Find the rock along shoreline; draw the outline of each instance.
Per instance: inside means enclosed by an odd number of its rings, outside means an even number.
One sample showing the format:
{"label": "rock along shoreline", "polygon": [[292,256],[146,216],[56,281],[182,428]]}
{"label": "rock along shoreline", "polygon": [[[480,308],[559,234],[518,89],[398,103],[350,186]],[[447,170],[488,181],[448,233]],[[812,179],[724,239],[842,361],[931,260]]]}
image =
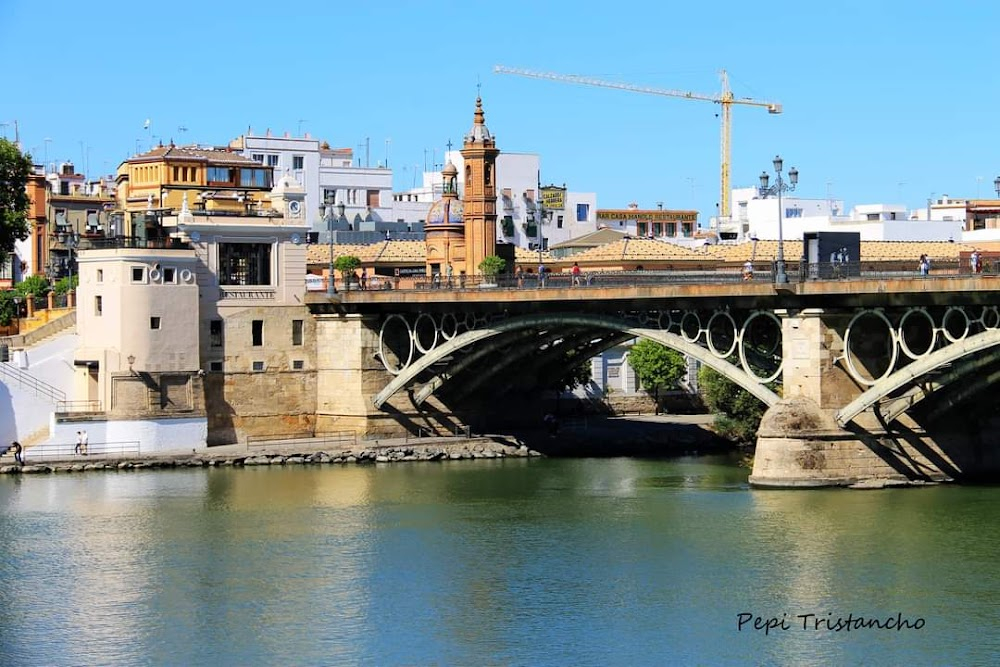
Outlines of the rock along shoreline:
{"label": "rock along shoreline", "polygon": [[214,454],[208,451],[186,454],[168,453],[145,456],[76,456],[72,458],[32,463],[30,448],[26,452],[26,465],[0,465],[0,474],[13,475],[24,475],[72,472],[108,471],[208,467],[236,467],[280,465],[351,464],[388,463],[422,461],[444,461],[539,457],[543,455],[523,444],[511,444],[486,438],[475,438],[457,442],[413,443],[402,445],[369,445],[364,447],[336,448],[330,451],[312,450],[292,446],[224,454]]}

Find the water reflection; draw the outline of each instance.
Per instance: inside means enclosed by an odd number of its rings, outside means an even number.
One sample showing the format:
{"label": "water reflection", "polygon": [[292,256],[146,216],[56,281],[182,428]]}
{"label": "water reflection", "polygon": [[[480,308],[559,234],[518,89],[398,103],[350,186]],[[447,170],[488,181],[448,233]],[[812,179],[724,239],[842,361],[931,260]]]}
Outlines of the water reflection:
{"label": "water reflection", "polygon": [[[998,640],[978,629],[992,623],[1000,587],[993,568],[1000,537],[994,511],[999,491],[988,488],[945,488],[867,493],[840,491],[754,491],[745,486],[746,471],[722,459],[651,460],[624,459],[496,461],[380,466],[225,469],[0,479],[0,664],[638,664],[983,662],[1000,651]],[[737,632],[737,615],[744,612],[770,617],[896,614],[926,618],[929,629],[919,633]]]}

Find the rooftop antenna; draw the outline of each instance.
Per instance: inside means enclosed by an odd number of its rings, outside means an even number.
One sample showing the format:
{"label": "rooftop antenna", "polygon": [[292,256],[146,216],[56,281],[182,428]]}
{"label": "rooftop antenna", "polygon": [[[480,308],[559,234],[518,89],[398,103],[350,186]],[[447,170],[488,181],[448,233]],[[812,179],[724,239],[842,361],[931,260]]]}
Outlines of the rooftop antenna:
{"label": "rooftop antenna", "polygon": [[2,133],[2,137],[6,140],[6,127],[10,125],[10,123],[8,122],[0,122],[0,133]]}
{"label": "rooftop antenna", "polygon": [[300,119],[296,122],[298,123],[297,136],[301,136],[302,132],[301,130],[302,126],[303,123],[308,122],[307,119]]}
{"label": "rooftop antenna", "polygon": [[179,139],[179,144],[183,144],[184,143],[183,138],[183,134],[187,132],[188,128],[182,125],[177,128],[179,134],[181,135]]}

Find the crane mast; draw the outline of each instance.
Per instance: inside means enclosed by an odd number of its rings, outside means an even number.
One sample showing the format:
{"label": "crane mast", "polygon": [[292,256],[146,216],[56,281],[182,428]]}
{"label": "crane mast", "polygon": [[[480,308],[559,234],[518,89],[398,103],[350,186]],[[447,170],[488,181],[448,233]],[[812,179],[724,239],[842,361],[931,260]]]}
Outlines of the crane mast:
{"label": "crane mast", "polygon": [[494,73],[515,75],[533,78],[609,88],[639,93],[675,97],[698,101],[705,101],[720,104],[721,108],[720,171],[720,212],[722,217],[729,218],[731,214],[730,193],[730,159],[731,107],[735,104],[767,108],[769,114],[782,114],[781,103],[756,100],[749,98],[735,98],[730,90],[726,70],[721,70],[722,89],[720,94],[703,94],[686,91],[658,88],[604,80],[576,75],[570,75],[512,68],[497,64],[494,68]]}

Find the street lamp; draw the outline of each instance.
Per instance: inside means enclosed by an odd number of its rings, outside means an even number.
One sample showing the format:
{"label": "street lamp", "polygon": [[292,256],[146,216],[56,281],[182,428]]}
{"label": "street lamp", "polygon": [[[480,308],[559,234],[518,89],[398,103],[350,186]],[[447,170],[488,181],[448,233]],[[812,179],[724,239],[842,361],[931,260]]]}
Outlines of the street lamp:
{"label": "street lamp", "polygon": [[769,176],[766,171],[762,172],[760,179],[759,195],[763,198],[776,195],[778,199],[778,252],[776,261],[775,282],[781,284],[788,283],[783,245],[783,227],[782,192],[793,191],[798,183],[798,170],[793,166],[788,174],[790,183],[785,183],[782,178],[783,159],[777,154],[773,160],[773,165],[776,176],[776,183],[769,187]]}
{"label": "street lamp", "polygon": [[22,300],[20,296],[14,296],[13,300],[15,304],[15,308],[16,328],[19,335],[20,332],[19,322],[20,318],[20,307]]}
{"label": "street lamp", "polygon": [[994,185],[996,193],[997,193],[998,197],[1000,197],[1000,176],[998,176],[994,181]]}
{"label": "street lamp", "polygon": [[[330,299],[336,293],[335,282],[334,255],[333,251],[334,239],[334,225],[333,204],[334,200],[332,196],[328,196],[325,200],[326,207],[325,214],[329,235],[328,243],[329,247],[329,274],[327,284],[327,294]],[[337,220],[344,218],[345,206],[343,202],[339,202],[336,206],[338,214]]]}
{"label": "street lamp", "polygon": [[55,233],[56,239],[67,249],[67,256],[66,260],[67,264],[68,275],[71,281],[73,273],[73,259],[75,251],[79,246],[80,238],[79,233],[74,230],[68,232],[60,230]]}

